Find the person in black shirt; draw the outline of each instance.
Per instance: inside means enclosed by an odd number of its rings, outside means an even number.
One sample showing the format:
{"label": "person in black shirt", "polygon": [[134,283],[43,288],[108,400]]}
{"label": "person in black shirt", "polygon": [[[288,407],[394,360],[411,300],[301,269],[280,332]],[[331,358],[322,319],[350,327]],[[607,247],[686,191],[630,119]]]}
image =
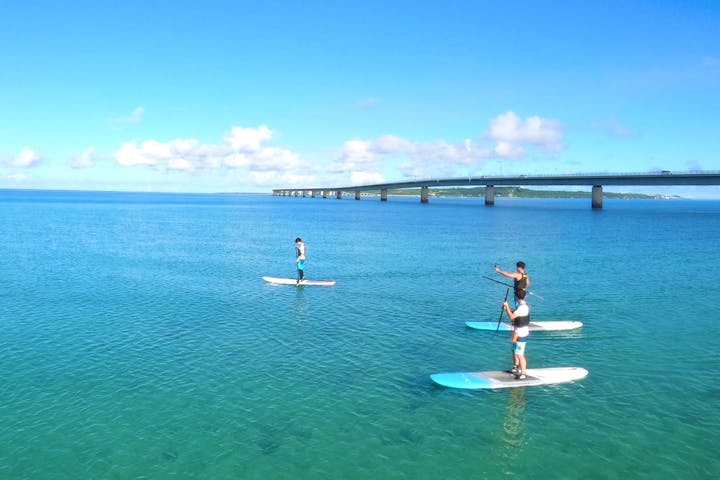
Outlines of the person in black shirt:
{"label": "person in black shirt", "polygon": [[507,272],[502,270],[495,264],[495,272],[500,274],[508,278],[513,279],[514,283],[514,288],[515,292],[521,290],[526,293],[528,288],[530,284],[530,280],[528,276],[525,271],[525,263],[522,261],[518,261],[516,265],[518,271],[514,272]]}

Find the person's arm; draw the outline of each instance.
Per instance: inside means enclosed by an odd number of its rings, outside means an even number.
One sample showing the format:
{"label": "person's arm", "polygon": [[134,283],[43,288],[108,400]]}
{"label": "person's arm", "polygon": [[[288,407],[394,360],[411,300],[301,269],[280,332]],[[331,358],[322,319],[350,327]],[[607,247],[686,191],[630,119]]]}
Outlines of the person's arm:
{"label": "person's arm", "polygon": [[298,248],[298,256],[296,260],[296,261],[305,260],[305,246],[303,245],[299,247]]}
{"label": "person's arm", "polygon": [[503,307],[508,316],[511,320],[514,320],[517,316],[510,308],[508,302],[506,301],[503,302]]}
{"label": "person's arm", "polygon": [[499,267],[495,266],[495,272],[500,274],[508,278],[510,278],[514,280],[519,280],[519,276],[520,278],[522,276],[517,272],[506,272],[500,269]]}

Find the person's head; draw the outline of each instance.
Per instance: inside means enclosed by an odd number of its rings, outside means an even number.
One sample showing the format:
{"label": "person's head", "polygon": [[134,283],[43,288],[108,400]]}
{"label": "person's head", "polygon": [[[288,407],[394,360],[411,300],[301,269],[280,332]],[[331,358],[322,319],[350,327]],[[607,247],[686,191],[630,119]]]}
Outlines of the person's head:
{"label": "person's head", "polygon": [[521,289],[516,289],[514,292],[517,300],[524,300],[526,296],[526,291]]}
{"label": "person's head", "polygon": [[516,265],[518,270],[520,270],[524,271],[525,269],[525,263],[522,261],[518,261]]}
{"label": "person's head", "polygon": [[302,241],[300,237],[297,237],[295,240],[296,245],[298,243],[302,243]]}

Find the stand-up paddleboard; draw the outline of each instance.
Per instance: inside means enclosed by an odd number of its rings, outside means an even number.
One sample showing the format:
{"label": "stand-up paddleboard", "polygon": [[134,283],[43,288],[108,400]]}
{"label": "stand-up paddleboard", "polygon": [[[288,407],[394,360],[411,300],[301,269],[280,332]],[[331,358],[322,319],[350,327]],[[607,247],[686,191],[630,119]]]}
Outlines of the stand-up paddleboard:
{"label": "stand-up paddleboard", "polygon": [[526,374],[527,379],[517,380],[514,375],[506,371],[462,372],[440,373],[429,375],[435,383],[446,387],[464,389],[492,389],[546,385],[576,381],[586,377],[589,372],[583,368],[577,367],[559,367],[555,368],[549,368],[527,369]]}
{"label": "stand-up paddleboard", "polygon": [[[560,331],[577,329],[582,327],[583,323],[579,321],[571,321],[531,321],[529,324],[529,331]],[[468,327],[481,330],[502,331],[512,331],[512,326],[508,323],[502,322],[498,328],[498,322],[483,322],[470,321],[465,322]]]}
{"label": "stand-up paddleboard", "polygon": [[307,286],[333,286],[336,282],[333,280],[303,280],[298,283],[297,279],[283,278],[274,277],[266,276],[262,276],[263,280],[269,283],[273,284],[284,285]]}

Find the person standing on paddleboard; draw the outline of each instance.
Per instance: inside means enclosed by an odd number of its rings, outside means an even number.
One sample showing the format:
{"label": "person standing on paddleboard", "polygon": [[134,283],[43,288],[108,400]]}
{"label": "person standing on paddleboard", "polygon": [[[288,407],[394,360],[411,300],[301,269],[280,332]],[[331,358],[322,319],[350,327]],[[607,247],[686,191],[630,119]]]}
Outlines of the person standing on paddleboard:
{"label": "person standing on paddleboard", "polygon": [[526,294],[524,290],[520,289],[515,291],[515,298],[517,305],[516,310],[511,310],[507,301],[503,301],[503,308],[512,322],[513,328],[512,335],[513,367],[510,372],[515,375],[515,379],[522,380],[526,378],[527,361],[525,355],[526,340],[529,335],[530,311],[529,305],[525,301]]}
{"label": "person standing on paddleboard", "polygon": [[295,240],[296,254],[296,260],[298,276],[297,282],[298,284],[304,280],[304,270],[306,257],[305,254],[305,246],[301,238],[297,237]]}
{"label": "person standing on paddleboard", "polygon": [[514,283],[514,291],[517,292],[520,290],[527,294],[527,290],[530,284],[530,280],[528,276],[525,271],[525,263],[522,261],[518,261],[516,265],[518,271],[514,272],[506,272],[502,270],[495,264],[495,272],[500,274],[508,278],[513,279]]}

